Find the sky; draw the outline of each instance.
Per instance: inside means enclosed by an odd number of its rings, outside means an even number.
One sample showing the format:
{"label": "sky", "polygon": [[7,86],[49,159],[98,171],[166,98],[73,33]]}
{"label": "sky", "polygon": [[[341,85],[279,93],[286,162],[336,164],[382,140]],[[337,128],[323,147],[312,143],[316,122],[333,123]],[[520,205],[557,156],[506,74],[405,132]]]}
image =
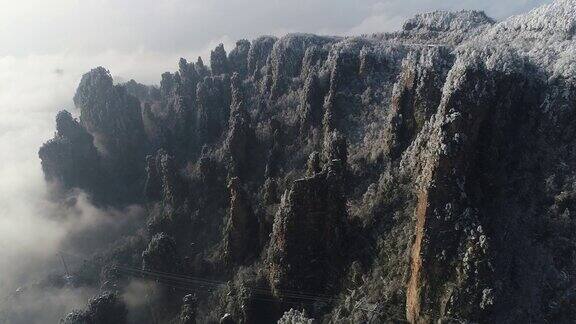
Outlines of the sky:
{"label": "sky", "polygon": [[[72,98],[81,75],[96,66],[105,66],[117,80],[128,80],[132,78],[145,83],[158,83],[162,72],[176,70],[178,59],[184,57],[193,60],[200,54],[207,63],[210,50],[222,42],[229,51],[237,38],[253,39],[260,35],[282,35],[292,32],[345,35],[390,31],[399,29],[403,21],[417,13],[441,9],[446,10],[477,9],[498,20],[527,11],[551,0],[288,0],[0,0],[0,299],[12,291],[26,271],[54,257],[62,241],[72,232],[97,224],[111,212],[98,210],[85,199],[77,199],[77,204],[64,210],[46,198],[51,189],[44,181],[37,152],[40,145],[53,136],[55,125],[54,118],[57,111],[67,109],[74,113]],[[66,222],[56,222],[48,216],[69,215]]]}
{"label": "sky", "polygon": [[[403,21],[416,13],[435,10],[450,10],[473,9],[486,11],[488,15],[499,20],[511,15],[521,13],[551,0],[352,0],[78,0],[0,0],[0,57],[11,57],[42,60],[52,58],[52,69],[62,68],[69,63],[81,67],[107,63],[114,73],[138,78],[145,82],[157,82],[161,70],[174,69],[178,56],[191,57],[208,54],[210,49],[222,41],[229,49],[235,40],[243,38],[252,39],[263,34],[281,35],[291,32],[306,32],[324,34],[346,35],[397,30]],[[59,63],[58,57],[66,61]]]}

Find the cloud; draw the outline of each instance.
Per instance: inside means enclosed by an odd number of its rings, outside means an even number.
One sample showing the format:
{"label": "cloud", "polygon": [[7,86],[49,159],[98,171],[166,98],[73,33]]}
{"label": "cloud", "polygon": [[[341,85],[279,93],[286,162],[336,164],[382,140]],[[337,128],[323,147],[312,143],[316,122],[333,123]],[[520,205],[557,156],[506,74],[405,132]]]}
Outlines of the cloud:
{"label": "cloud", "polygon": [[[38,291],[26,291],[13,298],[17,287],[31,287],[51,273],[64,274],[58,255],[59,248],[66,247],[85,253],[92,252],[95,246],[114,239],[129,226],[131,221],[143,215],[142,210],[135,206],[122,211],[98,209],[91,204],[87,196],[81,192],[73,192],[63,204],[51,201],[49,197],[54,188],[45,183],[37,153],[41,144],[53,136],[55,128],[54,118],[57,111],[66,108],[72,110],[71,99],[81,74],[92,66],[94,61],[109,63],[123,72],[136,68],[136,62],[156,62],[155,67],[141,69],[134,75],[145,78],[168,60],[143,54],[138,57],[105,53],[95,57],[81,57],[70,55],[31,55],[24,57],[0,57],[0,180],[0,276],[0,323],[55,323],[63,312],[86,302],[93,294],[92,290],[51,288]],[[8,310],[11,322],[2,317],[8,315],[2,310]],[[61,69],[64,73],[55,73],[55,69]],[[29,317],[33,315],[37,318],[33,322]],[[11,296],[10,301],[5,303],[7,296]],[[98,235],[104,231],[108,236]],[[84,244],[72,244],[80,241]]]}
{"label": "cloud", "polygon": [[80,309],[84,307],[86,303],[97,291],[89,288],[50,288],[43,289],[23,291],[12,299],[9,308],[6,312],[0,312],[0,322],[8,324],[35,324],[58,323],[62,315],[70,312],[75,309]]}
{"label": "cloud", "polygon": [[56,0],[49,3],[42,0],[22,1],[5,1],[0,12],[0,56],[7,55],[51,54],[69,52],[91,55],[112,51],[124,53],[136,53],[140,51],[158,53],[179,53],[200,50],[213,40],[227,37],[234,40],[241,38],[253,38],[263,34],[282,34],[288,31],[339,34],[346,34],[357,31],[368,32],[386,31],[399,26],[400,22],[418,12],[442,9],[450,10],[469,9],[486,10],[488,14],[498,19],[527,10],[552,0],[440,0],[314,0],[215,0],[211,1],[197,0]]}
{"label": "cloud", "polygon": [[[46,55],[8,56],[0,57],[0,180],[0,284],[0,292],[6,291],[8,283],[31,259],[35,261],[43,256],[51,256],[58,245],[72,232],[78,232],[95,225],[94,220],[105,221],[104,215],[113,215],[115,211],[102,211],[94,208],[82,193],[77,194],[75,204],[65,209],[47,198],[52,189],[45,183],[37,153],[40,146],[54,135],[55,127],[54,117],[59,110],[66,109],[74,112],[72,97],[82,74],[97,65],[103,65],[109,68],[118,79],[135,79],[150,83],[158,83],[162,71],[177,69],[178,56],[171,54],[140,52],[127,54],[113,51],[91,55],[81,55],[69,53]],[[206,59],[211,49],[221,42],[231,46],[232,40],[225,38],[212,41],[198,52],[180,53],[192,59],[201,54]]]}
{"label": "cloud", "polygon": [[68,80],[59,80],[48,68],[46,75],[38,78],[30,74],[42,69],[34,60],[19,61],[13,58],[0,58],[0,143],[0,177],[2,181],[0,185],[0,274],[0,290],[3,294],[15,284],[11,281],[29,261],[50,252],[50,248],[65,235],[65,229],[60,227],[58,223],[44,217],[46,211],[53,210],[55,206],[44,198],[48,189],[44,183],[37,156],[36,149],[43,141],[52,135],[54,127],[52,120],[55,110],[66,102]]}
{"label": "cloud", "polygon": [[149,307],[157,302],[158,298],[161,298],[161,292],[159,285],[151,281],[146,281],[135,279],[129,282],[122,295],[122,298],[126,304],[129,311],[129,323],[145,323],[150,321],[150,311]]}

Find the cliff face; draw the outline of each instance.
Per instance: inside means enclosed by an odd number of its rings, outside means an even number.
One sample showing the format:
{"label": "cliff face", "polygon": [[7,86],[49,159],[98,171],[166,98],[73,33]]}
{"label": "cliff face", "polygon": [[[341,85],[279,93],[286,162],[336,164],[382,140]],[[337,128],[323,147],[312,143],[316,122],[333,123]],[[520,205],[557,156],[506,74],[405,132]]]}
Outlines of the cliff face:
{"label": "cliff face", "polygon": [[[414,16],[400,32],[343,38],[299,34],[239,41],[229,55],[221,45],[212,52],[210,66],[180,60],[179,72],[163,74],[159,90],[136,84],[114,85],[107,71],[99,67],[84,76],[74,100],[80,111],[79,122],[64,112],[58,116],[58,134],[40,150],[45,175],[66,187],[87,189],[100,204],[113,205],[141,202],[149,207],[149,223],[143,224],[152,243],[143,255],[144,268],[222,283],[211,290],[199,286],[192,311],[188,295],[181,314],[166,309],[162,317],[186,318],[187,323],[216,321],[226,313],[225,321],[253,323],[278,321],[289,308],[302,308],[304,321],[343,322],[408,321],[414,323],[465,321],[482,322],[572,322],[576,320],[576,220],[574,135],[576,114],[576,42],[576,3],[563,0],[497,24],[481,12],[438,12]],[[163,245],[178,251],[178,262],[162,262],[176,257],[160,252]],[[187,295],[170,291],[170,301]],[[120,199],[105,194],[120,188]]]}

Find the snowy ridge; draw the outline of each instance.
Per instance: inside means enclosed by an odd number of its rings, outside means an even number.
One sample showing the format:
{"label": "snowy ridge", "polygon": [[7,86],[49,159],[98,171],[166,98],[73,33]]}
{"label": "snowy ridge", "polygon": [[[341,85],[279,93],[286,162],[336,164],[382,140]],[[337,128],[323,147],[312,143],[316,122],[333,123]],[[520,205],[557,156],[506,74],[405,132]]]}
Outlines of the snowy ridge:
{"label": "snowy ridge", "polygon": [[402,29],[406,31],[417,30],[435,31],[439,32],[456,31],[462,32],[488,25],[494,24],[494,20],[490,18],[482,11],[462,11],[456,12],[437,11],[428,13],[419,14],[405,22]]}
{"label": "snowy ridge", "polygon": [[576,28],[576,1],[572,0],[558,0],[553,3],[536,8],[526,14],[512,17],[499,25],[498,27],[516,30],[533,31],[543,31],[555,34],[562,33],[568,34],[566,36],[573,36]]}
{"label": "snowy ridge", "polygon": [[557,0],[550,4],[539,7],[525,14],[514,16],[498,23],[480,11],[464,11],[454,12],[438,11],[416,15],[404,23],[402,30],[398,32],[375,34],[365,38],[375,43],[386,44],[393,46],[403,45],[412,48],[427,46],[437,46],[452,47],[458,55],[459,64],[469,65],[480,64],[491,70],[499,70],[505,73],[521,73],[532,74],[536,72],[538,77],[544,79],[555,78],[576,79],[576,43],[574,39],[576,32],[576,0]]}
{"label": "snowy ridge", "polygon": [[[540,7],[524,15],[515,16],[495,25],[484,32],[479,36],[471,39],[463,44],[459,49],[461,51],[490,52],[492,56],[498,52],[516,51],[518,56],[526,58],[543,73],[542,77],[549,78],[557,77],[576,78],[576,44],[573,39],[576,29],[576,0],[558,0],[551,4]],[[495,62],[494,65],[506,65],[512,62]],[[508,52],[504,57],[510,57]]]}

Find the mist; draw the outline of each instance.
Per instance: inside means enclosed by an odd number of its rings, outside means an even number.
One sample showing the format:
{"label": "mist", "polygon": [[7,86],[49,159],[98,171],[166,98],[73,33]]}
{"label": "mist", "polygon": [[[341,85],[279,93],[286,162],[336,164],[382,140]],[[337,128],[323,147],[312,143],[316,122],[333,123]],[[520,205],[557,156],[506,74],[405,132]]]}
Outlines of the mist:
{"label": "mist", "polygon": [[[0,172],[0,273],[0,323],[9,318],[8,323],[53,323],[58,321],[65,313],[82,306],[97,292],[89,289],[54,289],[34,290],[29,287],[37,285],[47,276],[54,274],[65,275],[65,270],[60,259],[60,251],[64,250],[87,256],[95,252],[95,247],[112,240],[134,220],[143,215],[142,209],[135,205],[121,211],[100,209],[92,205],[88,196],[84,192],[74,191],[67,196],[64,203],[57,203],[50,198],[58,188],[45,182],[37,152],[42,143],[52,137],[55,129],[54,115],[61,109],[67,109],[74,112],[71,100],[81,74],[95,61],[105,62],[111,65],[131,66],[128,58],[109,54],[96,58],[60,57],[54,56],[0,57],[0,149],[1,153]],[[162,62],[162,58],[130,57],[135,60]],[[146,78],[146,71],[142,71],[140,77]],[[75,259],[67,261],[74,267]]]}
{"label": "mist", "polygon": [[[103,66],[110,70],[116,81],[136,80],[147,84],[158,84],[162,72],[176,70],[179,56],[192,60],[201,55],[207,63],[210,50],[221,42],[229,52],[238,38],[252,39],[261,34],[281,35],[291,32],[305,32],[342,35],[389,31],[399,28],[405,19],[418,12],[440,9],[481,9],[499,20],[551,1],[538,0],[442,1],[423,0],[359,1],[266,1],[262,0],[236,1],[131,1],[92,0],[86,1],[61,0],[48,4],[43,0],[26,1],[5,1],[0,14],[0,90],[0,322],[4,321],[2,310],[6,308],[13,323],[53,323],[71,310],[83,306],[97,291],[70,288],[22,293],[17,302],[8,303],[18,289],[37,282],[50,273],[66,274],[58,255],[63,250],[88,255],[99,243],[113,241],[114,236],[102,237],[102,231],[120,234],[132,226],[131,221],[145,217],[141,206],[132,206],[123,210],[100,209],[91,204],[89,196],[79,191],[72,192],[64,204],[54,202],[49,198],[57,188],[45,182],[37,153],[40,146],[54,135],[55,127],[54,117],[59,110],[66,109],[75,114],[72,98],[82,74],[97,66]],[[140,283],[134,283],[128,301],[138,306],[143,302],[136,299],[143,288]],[[85,246],[71,246],[83,236],[85,240]]]}

